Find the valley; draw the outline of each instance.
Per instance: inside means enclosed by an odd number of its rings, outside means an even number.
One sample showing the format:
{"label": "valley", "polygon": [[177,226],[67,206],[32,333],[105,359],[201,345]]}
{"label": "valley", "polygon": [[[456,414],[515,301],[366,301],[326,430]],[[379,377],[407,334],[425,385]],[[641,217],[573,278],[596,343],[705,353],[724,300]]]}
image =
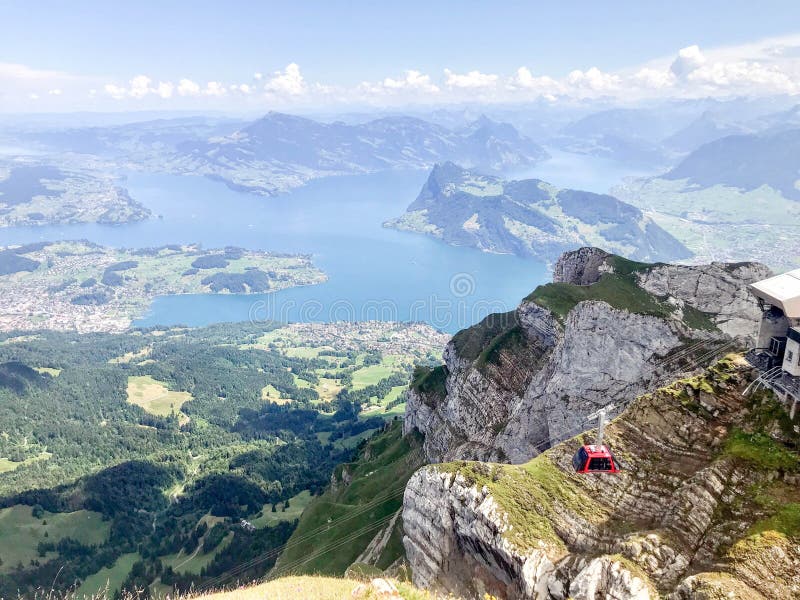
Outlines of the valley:
{"label": "valley", "polygon": [[785,198],[780,192],[765,185],[749,190],[717,184],[703,189],[685,179],[671,180],[660,178],[629,179],[614,188],[614,193],[641,210],[693,252],[697,261],[726,261],[757,260],[781,270],[796,268],[800,263],[800,249],[793,241],[797,231],[796,221],[800,216],[800,201]]}

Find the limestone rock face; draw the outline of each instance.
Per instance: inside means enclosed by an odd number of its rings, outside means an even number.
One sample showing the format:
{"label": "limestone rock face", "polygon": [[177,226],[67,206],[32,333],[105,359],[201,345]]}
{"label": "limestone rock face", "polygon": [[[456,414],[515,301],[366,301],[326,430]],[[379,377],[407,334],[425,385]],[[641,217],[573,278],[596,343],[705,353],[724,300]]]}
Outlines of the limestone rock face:
{"label": "limestone rock face", "polygon": [[649,600],[654,597],[647,585],[641,578],[635,576],[620,562],[604,556],[593,560],[575,576],[570,585],[570,597],[574,600],[593,600],[597,598],[603,598],[609,600]]}
{"label": "limestone rock face", "polygon": [[511,462],[523,462],[547,448],[550,444],[572,436],[588,428],[584,417],[604,406],[636,396],[646,391],[659,373],[658,362],[681,344],[681,336],[688,333],[674,322],[614,309],[604,302],[582,302],[568,314],[560,340],[553,349],[546,366],[536,374],[510,416],[507,425],[495,441]]}
{"label": "limestone rock face", "polygon": [[502,536],[509,527],[493,498],[486,492],[468,484],[462,477],[440,472],[433,468],[419,470],[408,483],[403,502],[404,544],[409,562],[412,566],[414,584],[419,587],[440,589],[465,597],[482,597],[486,594],[503,598],[531,598],[544,599],[549,597],[548,584],[555,571],[555,566],[544,550],[519,551]]}
{"label": "limestone rock face", "polygon": [[[696,367],[695,358],[711,352],[737,337],[742,345],[752,341],[759,316],[756,302],[748,296],[747,284],[770,275],[766,267],[753,263],[691,267],[623,262],[599,248],[584,248],[562,255],[555,267],[554,280],[561,285],[592,286],[608,273],[636,282],[644,295],[673,312],[654,314],[632,312],[595,299],[579,302],[561,319],[533,300],[524,300],[503,326],[485,321],[456,335],[443,351],[447,374],[443,390],[434,393],[411,389],[406,411],[405,431],[417,429],[425,435],[425,451],[429,462],[463,459],[523,462],[557,442],[592,427],[585,418],[603,406],[620,404]],[[696,324],[705,319],[707,327]]]}
{"label": "limestone rock face", "polygon": [[566,283],[576,285],[590,285],[597,282],[602,274],[614,271],[608,261],[611,254],[598,248],[590,247],[584,247],[577,250],[562,254],[554,266],[553,275],[553,281],[557,283]]}
{"label": "limestone rock face", "polygon": [[745,343],[752,344],[755,340],[760,313],[756,303],[743,283],[750,283],[770,277],[772,273],[766,266],[758,263],[739,263],[735,264],[714,263],[702,266],[657,265],[638,274],[638,281],[642,288],[658,296],[670,296],[703,312],[713,314],[713,320],[720,329],[729,336],[743,338]]}
{"label": "limestone rock face", "polygon": [[567,555],[564,551],[544,543],[538,548],[521,550],[505,536],[512,529],[505,514],[488,491],[469,484],[461,474],[444,473],[432,467],[422,469],[413,476],[406,489],[403,507],[404,543],[415,586],[427,589],[435,589],[464,598],[484,598],[486,594],[502,599],[571,600],[592,600],[599,598],[622,600],[649,600],[657,597],[648,582],[632,572],[621,559],[608,556],[594,558]]}

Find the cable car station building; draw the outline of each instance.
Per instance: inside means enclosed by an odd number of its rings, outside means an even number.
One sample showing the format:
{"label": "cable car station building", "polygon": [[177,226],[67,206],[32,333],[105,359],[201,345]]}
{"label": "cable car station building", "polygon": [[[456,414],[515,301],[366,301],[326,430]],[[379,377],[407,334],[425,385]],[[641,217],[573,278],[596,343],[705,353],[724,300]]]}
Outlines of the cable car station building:
{"label": "cable car station building", "polygon": [[800,398],[800,268],[750,285],[749,289],[756,298],[762,311],[762,315],[756,347],[748,352],[746,356],[748,362],[761,371],[759,382],[770,389],[780,398],[790,406],[790,416],[794,418]]}

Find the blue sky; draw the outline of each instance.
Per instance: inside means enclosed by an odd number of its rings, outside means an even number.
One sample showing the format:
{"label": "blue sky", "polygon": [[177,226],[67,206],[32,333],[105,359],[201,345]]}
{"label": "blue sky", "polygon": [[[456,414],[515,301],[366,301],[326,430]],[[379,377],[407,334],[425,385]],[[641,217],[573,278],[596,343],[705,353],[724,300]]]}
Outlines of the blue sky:
{"label": "blue sky", "polygon": [[[486,93],[491,82],[496,89],[489,99],[506,100],[512,79],[522,66],[535,78],[545,76],[559,83],[575,71],[617,75],[661,60],[657,69],[666,70],[681,49],[697,46],[706,71],[725,48],[723,60],[765,63],[765,54],[739,55],[734,50],[762,40],[778,39],[793,50],[800,30],[800,11],[796,2],[708,1],[658,3],[642,1],[480,2],[285,2],[160,2],[16,1],[0,0],[0,68],[0,83],[7,89],[0,98],[7,110],[24,98],[67,108],[115,100],[123,108],[154,105],[162,101],[188,105],[202,97],[217,105],[234,106],[236,97],[260,98],[269,81],[295,64],[289,75],[306,86],[302,103],[394,101],[407,102],[427,92],[430,102],[463,100],[454,90]],[[573,93],[571,83],[559,86],[534,78],[526,90],[540,94]],[[282,79],[266,91],[276,105],[287,90],[293,102],[301,101],[297,85],[284,88]],[[591,88],[606,93],[611,89],[593,73]],[[490,78],[453,79],[452,75],[472,73]],[[791,79],[793,75],[783,51],[781,67]],[[715,83],[728,82],[729,77],[716,68]],[[197,84],[199,91],[187,85],[178,93],[181,79]],[[138,75],[150,81],[137,87],[130,82]],[[381,98],[377,85],[392,91]],[[5,82],[16,75],[23,85]]]}

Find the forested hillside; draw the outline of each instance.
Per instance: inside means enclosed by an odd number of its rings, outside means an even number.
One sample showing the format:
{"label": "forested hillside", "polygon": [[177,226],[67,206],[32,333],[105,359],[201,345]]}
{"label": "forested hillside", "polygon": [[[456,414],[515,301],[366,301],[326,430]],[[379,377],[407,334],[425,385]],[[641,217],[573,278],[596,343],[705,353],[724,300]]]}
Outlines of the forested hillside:
{"label": "forested hillside", "polygon": [[[276,326],[272,325],[220,325],[197,330],[179,328],[88,335],[48,332],[0,336],[0,521],[0,536],[19,543],[5,544],[0,559],[0,598],[29,593],[55,584],[56,591],[91,594],[109,583],[109,591],[143,589],[153,593],[189,589],[289,539],[302,507],[323,490],[335,465],[348,460],[361,441],[403,411],[404,393],[413,363],[435,359],[429,353],[430,341],[440,335],[425,326],[366,323],[355,325]],[[267,561],[246,575],[256,577],[272,565]]]}

